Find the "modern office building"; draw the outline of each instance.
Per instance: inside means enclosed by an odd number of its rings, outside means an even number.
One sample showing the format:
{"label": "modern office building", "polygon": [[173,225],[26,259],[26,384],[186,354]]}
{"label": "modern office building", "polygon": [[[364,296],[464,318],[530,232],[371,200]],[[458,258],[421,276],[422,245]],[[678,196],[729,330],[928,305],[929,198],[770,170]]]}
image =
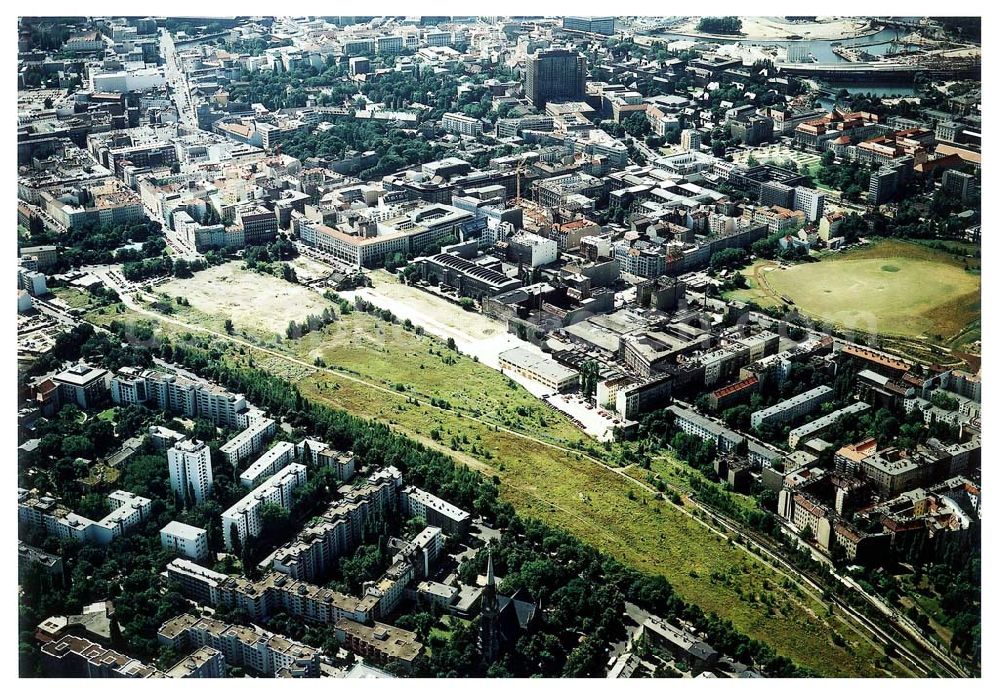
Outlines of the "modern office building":
{"label": "modern office building", "polygon": [[817,190],[801,186],[797,186],[794,190],[793,210],[805,212],[806,220],[810,223],[815,223],[823,215],[825,200],[825,194]]}
{"label": "modern office building", "polygon": [[79,363],[53,376],[52,381],[57,385],[61,403],[73,403],[84,409],[100,405],[106,400],[110,382],[110,375],[108,371],[102,368],[92,367],[84,363]]}
{"label": "modern office building", "polygon": [[615,31],[615,21],[614,17],[593,17],[577,16],[575,17],[564,17],[562,25],[563,29],[570,31],[575,31],[598,34],[609,36],[613,35]]}
{"label": "modern office building", "polygon": [[587,62],[585,57],[575,50],[561,49],[543,49],[527,57],[525,84],[525,94],[535,106],[541,108],[551,101],[562,101],[583,100],[586,95]]}
{"label": "modern office building", "polygon": [[535,381],[556,392],[567,390],[575,386],[579,380],[579,372],[566,367],[546,355],[529,350],[523,347],[516,347],[499,354],[499,362],[501,370],[511,371]]}

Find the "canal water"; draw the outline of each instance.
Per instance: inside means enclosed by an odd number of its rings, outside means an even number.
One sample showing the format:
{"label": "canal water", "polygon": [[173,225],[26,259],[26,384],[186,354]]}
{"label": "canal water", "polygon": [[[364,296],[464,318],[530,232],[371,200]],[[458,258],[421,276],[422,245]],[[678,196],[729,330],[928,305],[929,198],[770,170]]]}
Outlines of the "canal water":
{"label": "canal water", "polygon": [[[701,39],[697,37],[666,32],[657,34],[655,38],[666,41],[703,41],[707,43],[730,44],[741,43],[750,45],[792,47],[797,55],[806,56],[810,54],[820,63],[846,63],[847,61],[834,53],[835,44],[858,47],[873,55],[884,55],[892,50],[892,42],[905,36],[909,32],[893,29],[884,29],[876,33],[867,36],[838,40],[834,39],[784,40]],[[917,93],[913,85],[888,82],[850,82],[840,83],[823,79],[822,84],[836,91],[846,89],[851,93],[869,93],[884,97],[903,96],[912,96]],[[821,98],[821,104],[827,108],[832,108],[833,99]]]}
{"label": "canal water", "polygon": [[883,55],[890,51],[893,40],[902,38],[909,32],[893,29],[883,29],[877,33],[866,36],[839,40],[820,40],[816,39],[798,40],[761,40],[702,38],[689,35],[675,34],[666,32],[655,34],[656,38],[667,42],[678,41],[703,41],[707,43],[729,44],[738,43],[760,46],[779,46],[787,48],[791,46],[797,54],[804,56],[811,54],[816,58],[816,62],[825,63],[847,62],[834,53],[834,43],[847,47],[859,47],[873,55]]}

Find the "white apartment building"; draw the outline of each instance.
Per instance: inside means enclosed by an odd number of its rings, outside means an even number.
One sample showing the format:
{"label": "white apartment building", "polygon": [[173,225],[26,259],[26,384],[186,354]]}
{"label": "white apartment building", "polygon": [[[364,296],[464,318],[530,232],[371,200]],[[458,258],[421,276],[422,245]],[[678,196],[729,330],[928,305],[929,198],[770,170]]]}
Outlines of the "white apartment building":
{"label": "white apartment building", "polygon": [[252,422],[242,431],[221,447],[220,451],[230,465],[235,467],[242,461],[260,451],[276,432],[276,422],[270,418],[261,418]]}
{"label": "white apartment building", "polygon": [[112,511],[99,521],[94,521],[74,513],[49,496],[38,497],[23,489],[18,489],[18,519],[20,523],[44,528],[49,533],[61,539],[73,539],[105,546],[148,517],[152,500],[123,490],[116,490],[107,496]]}
{"label": "white apartment building", "polygon": [[460,113],[449,112],[442,115],[442,129],[449,132],[467,136],[479,136],[482,132],[482,120]]}
{"label": "white apartment building", "polygon": [[825,194],[820,191],[801,186],[797,186],[794,190],[794,199],[793,210],[804,212],[808,222],[816,222],[823,215],[825,200]]}
{"label": "white apartment building", "polygon": [[245,470],[240,475],[240,482],[242,486],[252,489],[258,486],[265,480],[287,465],[292,463],[293,459],[296,455],[296,448],[294,444],[286,441],[282,441],[276,444],[255,461]]}
{"label": "white apartment building", "polygon": [[110,385],[112,401],[118,405],[143,405],[159,410],[166,410],[188,417],[203,417],[218,425],[234,428],[240,427],[241,414],[248,411],[244,395],[230,393],[214,385],[198,382],[176,375],[157,371],[125,367],[111,378]]}
{"label": "white apartment building", "polygon": [[755,429],[762,424],[766,424],[776,421],[790,421],[816,410],[823,402],[832,400],[834,392],[830,386],[822,385],[794,396],[765,409],[751,413],[751,424]]}
{"label": "white apartment building", "polygon": [[692,151],[700,151],[700,148],[703,141],[701,132],[695,129],[684,129],[681,133],[680,145],[683,150]]}
{"label": "white apartment building", "polygon": [[469,513],[428,492],[413,486],[408,486],[400,493],[405,513],[409,516],[423,520],[427,525],[439,528],[448,534],[461,533],[467,530],[470,520]]}
{"label": "white apartment building", "polygon": [[294,677],[319,677],[319,653],[317,649],[276,634],[245,625],[231,625],[210,617],[199,618],[189,614],[184,614],[164,623],[158,631],[158,642],[180,652],[197,647],[210,647],[224,655],[228,664],[250,668],[256,675],[275,676],[284,671]]}
{"label": "white apartment building", "polygon": [[160,530],[161,547],[178,555],[197,561],[207,557],[209,553],[207,535],[207,530],[176,521],[172,521]]}
{"label": "white apartment building", "polygon": [[294,463],[285,467],[222,514],[222,529],[226,548],[231,551],[234,543],[232,536],[234,528],[241,544],[246,542],[249,537],[258,537],[261,533],[261,514],[264,504],[275,504],[290,512],[292,504],[292,492],[306,482],[306,466]]}
{"label": "white apartment building", "polygon": [[170,484],[172,492],[182,501],[187,501],[192,498],[194,503],[201,503],[209,497],[213,489],[213,476],[210,451],[209,447],[203,442],[195,440],[184,440],[175,444],[167,450]]}

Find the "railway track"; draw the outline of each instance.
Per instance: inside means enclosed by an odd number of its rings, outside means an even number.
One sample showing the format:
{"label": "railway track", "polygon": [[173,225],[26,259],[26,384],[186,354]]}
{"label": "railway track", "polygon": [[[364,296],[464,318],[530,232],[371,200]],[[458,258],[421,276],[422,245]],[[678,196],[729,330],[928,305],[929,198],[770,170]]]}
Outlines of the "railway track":
{"label": "railway track", "polygon": [[[887,616],[882,608],[866,593],[838,577],[841,582],[859,592],[871,606],[881,615],[880,620],[887,623],[892,631],[902,636],[895,635],[833,593],[829,594],[830,602],[864,631],[884,645],[892,646],[896,653],[896,658],[915,674],[924,677],[938,677],[969,678],[969,674],[921,637],[917,636],[894,615]],[[706,515],[721,527],[749,541],[758,552],[814,590],[825,594],[828,588],[824,579],[814,571],[801,569],[787,560],[784,555],[785,550],[772,539],[756,531],[747,529],[720,512],[697,499],[693,494],[688,498]],[[919,646],[924,655],[919,655],[905,644],[907,640]]]}

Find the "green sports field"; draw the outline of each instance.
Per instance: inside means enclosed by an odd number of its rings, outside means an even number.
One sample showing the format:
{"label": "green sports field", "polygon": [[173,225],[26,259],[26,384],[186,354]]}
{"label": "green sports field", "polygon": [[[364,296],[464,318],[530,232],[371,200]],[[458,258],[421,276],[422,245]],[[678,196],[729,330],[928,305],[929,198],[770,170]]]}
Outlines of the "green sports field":
{"label": "green sports field", "polygon": [[885,241],[840,255],[831,255],[819,262],[778,269],[774,264],[757,266],[758,290],[780,302],[780,296],[790,297],[801,312],[810,316],[845,328],[874,333],[918,338],[945,339],[961,332],[971,323],[979,319],[981,282],[978,269],[966,269],[966,265],[977,266],[979,262],[915,244],[896,241]]}

